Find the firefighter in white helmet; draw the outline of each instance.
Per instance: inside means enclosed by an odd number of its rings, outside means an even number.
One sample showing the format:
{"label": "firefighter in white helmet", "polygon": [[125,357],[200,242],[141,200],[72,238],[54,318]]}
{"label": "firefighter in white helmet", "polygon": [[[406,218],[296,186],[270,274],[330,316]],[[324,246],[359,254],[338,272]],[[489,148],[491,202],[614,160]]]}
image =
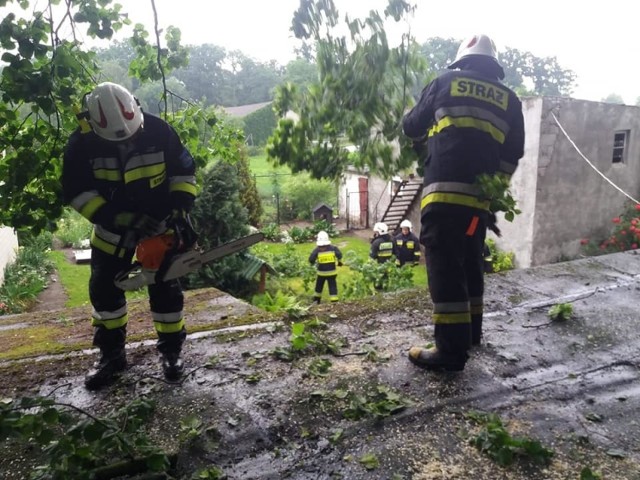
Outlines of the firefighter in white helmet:
{"label": "firefighter in white helmet", "polygon": [[412,224],[407,218],[400,223],[401,231],[394,239],[396,254],[396,261],[397,265],[402,266],[406,264],[413,266],[417,265],[420,261],[421,253],[419,240],[416,235],[412,232]]}
{"label": "firefighter in white helmet", "polygon": [[[111,382],[115,375],[126,368],[125,343],[128,317],[125,293],[113,284],[116,273],[129,268],[136,245],[141,240],[161,233],[171,226],[176,230],[188,222],[187,214],[194,202],[196,191],[194,159],[183,145],[174,129],[162,119],[143,112],[134,96],[122,86],[108,82],[97,85],[85,98],[85,111],[78,115],[80,126],[69,138],[64,154],[62,179],[63,197],[68,203],[94,225],[91,241],[92,248],[89,293],[93,309],[94,345],[100,349],[100,357],[85,379],[87,389],[97,389]],[[161,354],[163,371],[167,379],[176,380],[182,374],[183,364],[180,354],[186,335],[183,312],[183,295],[179,282],[175,280],[148,286],[153,322],[158,335],[157,348]]]}
{"label": "firefighter in white helmet", "polygon": [[378,263],[384,263],[392,259],[395,252],[393,241],[389,233],[387,223],[379,222],[374,225],[373,231],[374,237],[371,244],[370,251],[370,258],[377,260]]}
{"label": "firefighter in white helmet", "polygon": [[314,296],[314,301],[319,304],[320,303],[325,282],[328,284],[330,302],[334,302],[338,301],[337,275],[337,266],[342,266],[342,253],[338,247],[331,245],[331,241],[326,231],[320,231],[317,236],[316,247],[309,256],[309,264],[316,265],[317,271],[316,282]]}
{"label": "firefighter in white helmet", "polygon": [[478,175],[501,172],[507,175],[513,174],[524,151],[524,124],[521,103],[516,94],[500,82],[505,72],[499,63],[495,43],[485,34],[475,34],[461,43],[455,60],[449,67],[452,71],[442,74],[425,87],[417,104],[403,119],[403,131],[414,143],[416,150],[424,155],[424,186],[421,204],[421,241],[424,245],[430,293],[434,306],[432,319],[435,325],[435,348],[428,350],[415,346],[409,350],[410,362],[430,370],[462,371],[468,358],[468,350],[481,342],[484,281],[483,276],[483,251],[486,229],[489,225],[489,203],[477,188]]}

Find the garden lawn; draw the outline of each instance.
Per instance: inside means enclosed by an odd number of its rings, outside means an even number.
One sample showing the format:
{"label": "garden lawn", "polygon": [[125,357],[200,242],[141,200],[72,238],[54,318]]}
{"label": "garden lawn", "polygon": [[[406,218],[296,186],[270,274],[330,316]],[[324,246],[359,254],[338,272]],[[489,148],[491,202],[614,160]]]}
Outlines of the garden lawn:
{"label": "garden lawn", "polygon": [[[332,239],[332,244],[338,247],[341,251],[343,255],[343,260],[348,257],[348,252],[352,251],[360,259],[365,259],[369,257],[370,243],[365,239],[353,236],[341,236]],[[282,243],[263,242],[252,248],[252,252],[259,257],[263,254],[269,254],[274,256],[285,254],[286,245]],[[297,278],[283,278],[282,280],[288,288],[301,297],[306,297],[310,299],[313,295],[313,291],[305,292],[302,278]],[[338,289],[339,295],[344,289],[346,283],[357,275],[357,272],[353,271],[346,264],[338,269]],[[413,282],[415,286],[426,288],[427,282],[426,268],[422,264],[413,268]],[[306,261],[312,251],[315,247],[315,242],[309,242],[301,244],[295,244],[294,247],[298,255]],[[325,285],[322,300],[327,302],[329,297],[327,284]],[[315,285],[310,285],[312,290]]]}
{"label": "garden lawn", "polygon": [[[90,304],[88,292],[89,279],[90,275],[90,267],[87,263],[79,265],[71,262],[67,259],[64,252],[59,250],[54,250],[49,253],[50,258],[54,263],[61,283],[64,290],[68,297],[64,307],[71,308]],[[127,298],[131,299],[138,298],[146,297],[146,290],[142,289],[134,292],[127,292]]]}
{"label": "garden lawn", "polygon": [[278,181],[281,186],[291,174],[289,167],[274,167],[267,159],[266,153],[260,154],[262,155],[253,156],[249,158],[251,172],[256,178],[257,189],[261,198],[271,198],[273,194],[273,182],[274,174],[277,174]]}

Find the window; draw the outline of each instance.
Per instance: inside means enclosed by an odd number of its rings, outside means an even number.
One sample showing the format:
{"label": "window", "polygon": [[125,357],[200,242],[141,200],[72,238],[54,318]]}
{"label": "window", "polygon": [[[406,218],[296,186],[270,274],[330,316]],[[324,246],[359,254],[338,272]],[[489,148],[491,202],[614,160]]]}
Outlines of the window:
{"label": "window", "polygon": [[618,131],[614,133],[614,143],[613,148],[612,163],[624,163],[626,155],[626,149],[628,141],[630,131],[628,129],[624,131]]}

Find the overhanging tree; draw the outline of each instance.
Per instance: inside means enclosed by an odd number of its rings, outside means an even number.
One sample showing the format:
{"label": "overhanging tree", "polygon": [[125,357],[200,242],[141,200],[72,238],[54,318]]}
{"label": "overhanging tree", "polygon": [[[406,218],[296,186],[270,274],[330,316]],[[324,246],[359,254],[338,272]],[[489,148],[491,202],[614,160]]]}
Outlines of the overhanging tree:
{"label": "overhanging tree", "polygon": [[[35,232],[53,227],[62,210],[59,179],[63,152],[67,137],[78,126],[75,114],[84,94],[92,89],[100,80],[95,53],[88,50],[78,38],[83,34],[95,39],[109,39],[129,21],[119,5],[109,0],[66,0],[63,7],[59,0],[50,0],[34,10],[28,10],[28,1],[0,0],[0,5],[14,7],[0,22],[0,44],[4,50],[1,60],[5,63],[0,80],[0,214],[0,223],[20,229],[28,228]],[[170,26],[163,37],[165,46],[161,46],[160,33],[156,25],[154,38],[138,23],[130,40],[135,56],[129,65],[129,75],[139,82],[162,81],[163,116],[171,122],[200,165],[204,165],[208,158],[235,159],[242,134],[229,128],[218,120],[213,111],[191,104],[168,102],[165,74],[189,61],[187,52],[180,44],[180,31]],[[151,0],[149,14],[155,14],[155,2]],[[61,36],[63,31],[70,32],[66,37]]]}
{"label": "overhanging tree", "polygon": [[[372,10],[366,19],[351,19],[346,15],[343,26],[349,32],[347,37],[336,32],[341,19],[332,0],[301,0],[292,22],[292,30],[297,38],[313,45],[320,79],[301,89],[287,83],[276,90],[274,108],[280,119],[276,130],[268,142],[267,151],[270,158],[281,165],[288,165],[294,173],[307,170],[314,178],[338,178],[349,164],[368,169],[385,177],[389,177],[411,166],[416,158],[400,130],[402,116],[412,100],[410,90],[423,76],[425,64],[409,34],[405,34],[401,46],[390,48],[384,26],[385,20],[390,19],[399,22],[412,13],[415,7],[403,0],[390,0],[383,14]],[[359,155],[352,156],[342,147],[346,144],[358,145]],[[283,118],[294,111],[294,118]]]}

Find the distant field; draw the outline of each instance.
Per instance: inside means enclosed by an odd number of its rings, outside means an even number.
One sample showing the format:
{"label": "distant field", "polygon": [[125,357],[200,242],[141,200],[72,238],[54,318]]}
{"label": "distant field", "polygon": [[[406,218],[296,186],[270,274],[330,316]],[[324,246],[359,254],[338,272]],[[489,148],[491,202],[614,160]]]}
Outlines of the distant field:
{"label": "distant field", "polygon": [[249,157],[251,173],[256,176],[256,183],[260,196],[264,198],[270,198],[273,194],[273,180],[275,175],[277,175],[280,186],[290,177],[291,173],[290,169],[287,167],[274,167],[267,159],[266,153],[256,156]]}

